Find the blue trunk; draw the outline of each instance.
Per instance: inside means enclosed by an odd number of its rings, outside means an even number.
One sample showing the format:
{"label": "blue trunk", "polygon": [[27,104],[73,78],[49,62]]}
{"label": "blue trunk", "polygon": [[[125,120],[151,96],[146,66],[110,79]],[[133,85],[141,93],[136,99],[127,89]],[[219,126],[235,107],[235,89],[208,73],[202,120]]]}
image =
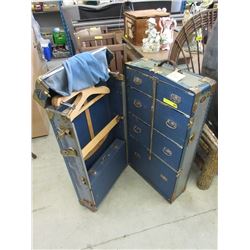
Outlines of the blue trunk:
{"label": "blue trunk", "polygon": [[[156,62],[142,59],[125,64],[125,80],[120,77],[110,75],[108,82],[100,82],[97,86],[107,86],[111,91],[88,108],[92,123],[95,137],[115,117],[119,115],[120,119],[92,154],[83,157],[83,149],[93,138],[89,129],[88,115],[85,111],[71,121],[68,115],[74,109],[72,105],[76,99],[69,100],[66,104],[62,103],[58,108],[53,107],[51,100],[57,94],[48,87],[52,80],[56,80],[56,84],[60,85],[62,81],[66,81],[64,69],[57,69],[42,76],[37,81],[34,97],[40,105],[46,109],[63,157],[80,203],[93,211],[97,209],[117,179],[129,163],[134,169],[164,197],[171,202],[185,190],[186,184],[198,141],[202,130],[215,82],[213,80],[186,72],[181,72],[185,77],[177,82],[167,76],[174,71],[171,66],[165,65],[158,67]],[[86,100],[90,102],[96,96],[92,96]]]}

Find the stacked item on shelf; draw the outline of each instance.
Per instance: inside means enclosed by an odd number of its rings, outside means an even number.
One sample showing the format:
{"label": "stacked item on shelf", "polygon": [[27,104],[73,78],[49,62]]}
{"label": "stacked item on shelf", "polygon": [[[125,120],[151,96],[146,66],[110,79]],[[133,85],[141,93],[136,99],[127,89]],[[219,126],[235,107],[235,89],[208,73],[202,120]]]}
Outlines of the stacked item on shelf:
{"label": "stacked item on shelf", "polygon": [[67,48],[66,40],[66,36],[64,31],[58,28],[54,28],[52,32],[41,32],[42,38],[44,38],[48,43],[49,41],[49,45],[51,53],[51,54],[50,58],[45,56],[46,60],[50,62],[51,58],[62,58],[69,57],[70,55],[70,53],[68,49]]}
{"label": "stacked item on shelf", "polygon": [[53,31],[52,35],[53,39],[54,46],[52,51],[53,57],[58,58],[69,57],[70,55],[70,53],[68,49],[67,50],[66,39],[66,35],[64,31],[59,28],[54,28]]}
{"label": "stacked item on shelf", "polygon": [[52,2],[52,1],[50,2],[32,2],[32,11],[35,12],[48,12],[59,11],[58,3],[56,1]]}
{"label": "stacked item on shelf", "polygon": [[49,39],[46,39],[41,35],[40,26],[36,20],[34,18],[32,14],[32,26],[35,36],[36,44],[38,51],[40,51],[42,57],[48,61],[50,61],[52,57],[51,48],[51,44]]}

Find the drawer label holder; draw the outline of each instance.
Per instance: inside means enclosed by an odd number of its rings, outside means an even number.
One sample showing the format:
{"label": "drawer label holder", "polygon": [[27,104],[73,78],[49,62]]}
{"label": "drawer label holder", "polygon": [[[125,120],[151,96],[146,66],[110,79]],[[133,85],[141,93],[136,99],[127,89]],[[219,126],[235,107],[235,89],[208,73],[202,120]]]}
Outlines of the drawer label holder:
{"label": "drawer label holder", "polygon": [[166,98],[163,98],[163,102],[167,104],[172,107],[177,109],[178,107],[178,105],[172,101]]}

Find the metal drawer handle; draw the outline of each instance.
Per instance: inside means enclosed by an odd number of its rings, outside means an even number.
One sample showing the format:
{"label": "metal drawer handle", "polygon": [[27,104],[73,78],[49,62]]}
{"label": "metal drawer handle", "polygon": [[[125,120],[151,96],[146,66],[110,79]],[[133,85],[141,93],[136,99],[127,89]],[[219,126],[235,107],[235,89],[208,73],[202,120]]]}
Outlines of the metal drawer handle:
{"label": "metal drawer handle", "polygon": [[110,154],[105,154],[101,159],[101,163],[105,162],[110,156]]}
{"label": "metal drawer handle", "polygon": [[98,174],[97,173],[95,170],[91,169],[89,170],[89,174],[94,175]]}
{"label": "metal drawer handle", "polygon": [[177,127],[177,123],[172,120],[168,119],[165,124],[170,128],[172,129],[176,129]]}
{"label": "metal drawer handle", "polygon": [[170,95],[170,100],[177,104],[181,103],[181,97],[173,93]]}
{"label": "metal drawer handle", "polygon": [[141,155],[137,152],[134,152],[134,156],[139,159],[141,159]]}
{"label": "metal drawer handle", "polygon": [[160,176],[163,180],[167,182],[168,180],[168,178],[162,174],[160,174]]}
{"label": "metal drawer handle", "polygon": [[168,148],[164,147],[162,150],[163,153],[167,156],[172,156],[172,151]]}
{"label": "metal drawer handle", "polygon": [[142,129],[141,131],[141,128],[135,125],[133,128],[133,131],[138,134],[141,133]]}
{"label": "metal drawer handle", "polygon": [[133,82],[137,85],[141,85],[142,83],[142,79],[138,77],[134,77],[133,80]]}
{"label": "metal drawer handle", "polygon": [[141,108],[142,107],[142,103],[138,100],[135,99],[133,103],[136,108]]}

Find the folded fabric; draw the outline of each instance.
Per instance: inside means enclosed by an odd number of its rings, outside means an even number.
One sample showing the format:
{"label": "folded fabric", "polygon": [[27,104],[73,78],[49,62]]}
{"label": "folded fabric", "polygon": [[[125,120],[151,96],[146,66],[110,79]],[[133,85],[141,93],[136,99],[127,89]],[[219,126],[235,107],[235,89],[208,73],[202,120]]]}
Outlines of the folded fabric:
{"label": "folded fabric", "polygon": [[74,91],[78,91],[95,85],[102,81],[107,81],[109,77],[108,70],[106,55],[106,50],[92,54],[88,52],[78,54],[63,62],[63,65],[66,71],[68,83],[69,94]]}
{"label": "folded fabric", "polygon": [[109,78],[107,58],[106,53],[106,49],[104,49],[99,51],[85,52],[76,55],[63,62],[64,69],[61,71],[54,74],[45,81],[49,87],[62,96],[66,96],[71,94],[72,92],[77,91],[93,86],[97,84],[101,81],[107,81]]}

